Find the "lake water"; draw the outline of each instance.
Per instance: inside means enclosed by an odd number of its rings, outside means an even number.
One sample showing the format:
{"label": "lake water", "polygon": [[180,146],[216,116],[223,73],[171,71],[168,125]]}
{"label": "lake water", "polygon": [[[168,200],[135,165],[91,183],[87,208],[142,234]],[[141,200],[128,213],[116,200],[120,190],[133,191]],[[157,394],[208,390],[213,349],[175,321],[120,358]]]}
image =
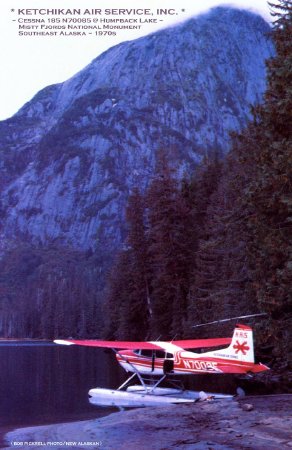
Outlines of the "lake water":
{"label": "lake water", "polygon": [[[3,437],[6,432],[16,428],[53,423],[83,420],[105,416],[118,410],[114,408],[108,408],[91,405],[88,400],[88,389],[95,387],[116,388],[127,378],[127,374],[120,368],[112,351],[96,348],[72,346],[64,346],[41,342],[16,342],[5,343],[0,340],[0,449],[3,442]],[[229,376],[203,375],[198,375],[194,377],[186,377],[185,388],[200,390],[212,390],[216,392],[235,393],[235,386],[233,378]]]}
{"label": "lake water", "polygon": [[88,400],[88,389],[95,387],[117,388],[125,378],[125,373],[117,364],[114,353],[103,349],[73,346],[67,347],[44,342],[36,343],[25,342],[9,343],[0,342],[0,433],[3,439],[3,433],[14,428],[52,423],[80,420],[104,416],[117,410],[113,408],[104,408],[91,405]]}

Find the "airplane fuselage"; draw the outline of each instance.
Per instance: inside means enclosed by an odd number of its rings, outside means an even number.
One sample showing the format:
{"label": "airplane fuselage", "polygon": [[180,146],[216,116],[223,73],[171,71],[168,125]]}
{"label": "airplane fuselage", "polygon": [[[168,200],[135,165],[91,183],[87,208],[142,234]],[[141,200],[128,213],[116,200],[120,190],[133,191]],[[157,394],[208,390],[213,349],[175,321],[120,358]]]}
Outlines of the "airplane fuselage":
{"label": "airplane fuselage", "polygon": [[137,371],[142,374],[161,375],[165,374],[172,375],[182,375],[212,373],[216,374],[229,373],[237,373],[260,372],[267,369],[265,365],[242,361],[237,357],[230,358],[216,357],[212,356],[208,353],[204,354],[199,354],[187,351],[175,351],[172,356],[169,354],[165,354],[165,357],[157,357],[154,351],[146,355],[145,353],[131,350],[124,350],[118,352],[116,356],[119,363],[126,371],[131,372]]}

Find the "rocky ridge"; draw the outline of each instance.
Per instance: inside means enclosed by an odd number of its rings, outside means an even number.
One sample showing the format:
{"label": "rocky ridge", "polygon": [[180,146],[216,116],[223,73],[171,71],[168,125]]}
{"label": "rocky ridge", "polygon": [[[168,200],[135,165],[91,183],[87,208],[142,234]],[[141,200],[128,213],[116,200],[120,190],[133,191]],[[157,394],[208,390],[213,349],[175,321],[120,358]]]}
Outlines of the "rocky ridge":
{"label": "rocky ridge", "polygon": [[268,36],[269,27],[263,19],[249,12],[225,7],[220,7],[175,27],[169,28],[139,39],[117,45],[98,57],[84,69],[66,82],[43,89],[13,117],[0,123],[0,165],[2,173],[0,205],[1,213],[1,231],[3,242],[19,238],[42,244],[55,243],[81,249],[97,249],[101,254],[109,254],[119,246],[125,236],[124,217],[125,205],[130,190],[134,185],[146,186],[153,172],[156,152],[160,148],[168,149],[170,159],[181,174],[201,161],[203,156],[215,150],[224,155],[229,149],[229,131],[243,128],[249,116],[250,105],[260,102],[265,88],[265,61],[274,51]]}

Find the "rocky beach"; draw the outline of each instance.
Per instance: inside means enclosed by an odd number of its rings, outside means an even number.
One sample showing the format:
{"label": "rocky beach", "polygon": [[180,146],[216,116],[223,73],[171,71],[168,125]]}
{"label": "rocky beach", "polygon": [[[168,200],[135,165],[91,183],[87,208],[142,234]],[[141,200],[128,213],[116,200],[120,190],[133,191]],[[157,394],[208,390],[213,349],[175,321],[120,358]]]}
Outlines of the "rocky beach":
{"label": "rocky beach", "polygon": [[150,407],[118,412],[104,418],[85,421],[16,429],[6,434],[6,449],[15,448],[28,449],[26,448],[43,449],[51,448],[60,449],[67,448],[115,450],[164,450],[168,449],[225,450],[229,449],[276,450],[292,448],[292,435],[291,394],[275,395],[249,396],[232,400],[210,401],[201,401],[186,405],[174,405],[162,407]]}

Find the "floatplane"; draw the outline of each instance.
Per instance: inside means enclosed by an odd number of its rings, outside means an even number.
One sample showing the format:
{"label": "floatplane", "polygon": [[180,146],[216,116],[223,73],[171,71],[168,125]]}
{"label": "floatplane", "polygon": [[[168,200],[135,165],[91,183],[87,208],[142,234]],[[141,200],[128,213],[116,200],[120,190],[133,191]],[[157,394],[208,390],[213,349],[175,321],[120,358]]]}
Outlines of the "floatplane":
{"label": "floatplane", "polygon": [[[253,331],[249,326],[240,324],[235,327],[232,338],[194,339],[190,340],[156,341],[135,342],[131,341],[81,340],[54,340],[55,344],[110,348],[115,352],[117,361],[125,371],[131,373],[128,379],[117,389],[94,388],[89,390],[89,401],[93,404],[107,406],[112,405],[124,407],[155,405],[161,405],[171,403],[190,403],[198,400],[217,399],[231,399],[234,395],[218,394],[184,390],[183,385],[178,385],[174,377],[180,375],[215,374],[235,374],[248,375],[265,371],[269,369],[265,364],[255,363],[254,356]],[[161,383],[166,380],[170,381],[173,387],[160,387]],[[129,385],[135,377],[140,381],[140,385]],[[208,349],[208,351],[197,353],[188,349]]]}

